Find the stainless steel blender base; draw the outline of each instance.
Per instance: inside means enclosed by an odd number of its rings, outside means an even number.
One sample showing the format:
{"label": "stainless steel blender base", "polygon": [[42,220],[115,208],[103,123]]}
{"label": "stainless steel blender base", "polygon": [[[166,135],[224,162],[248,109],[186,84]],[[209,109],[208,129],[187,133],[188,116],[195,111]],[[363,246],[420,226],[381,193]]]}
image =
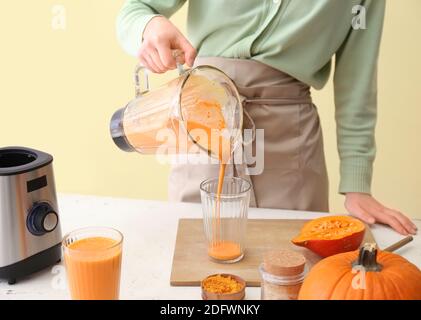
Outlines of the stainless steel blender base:
{"label": "stainless steel blender base", "polygon": [[61,243],[60,243],[48,249],[38,253],[23,260],[8,266],[0,267],[0,279],[3,279],[7,280],[9,285],[15,284],[17,280],[46,268],[60,262],[61,258]]}

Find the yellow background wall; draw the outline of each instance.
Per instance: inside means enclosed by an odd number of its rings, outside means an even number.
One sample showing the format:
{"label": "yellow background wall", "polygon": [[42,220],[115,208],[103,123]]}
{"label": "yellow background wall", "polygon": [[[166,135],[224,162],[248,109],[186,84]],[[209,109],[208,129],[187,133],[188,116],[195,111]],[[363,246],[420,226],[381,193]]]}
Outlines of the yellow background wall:
{"label": "yellow background wall", "polygon": [[[0,146],[23,145],[41,149],[54,154],[56,181],[60,192],[66,192],[152,199],[166,199],[166,186],[168,167],[158,164],[154,158],[121,152],[113,145],[108,132],[109,118],[116,109],[121,107],[133,97],[132,71],[136,61],[122,52],[115,38],[115,17],[123,1],[119,0],[25,0],[6,2],[0,11]],[[420,16],[421,0],[389,0],[380,62],[379,87],[378,156],[376,160],[373,191],[378,198],[414,217],[421,218],[421,144],[419,140],[421,128],[421,79],[421,43],[417,39],[421,26]],[[331,185],[331,211],[343,212],[343,197],[336,194],[338,182],[338,164],[333,116],[334,109],[331,82],[323,91],[313,93],[321,114]],[[66,30],[55,30],[51,27],[52,7],[57,4],[64,5],[67,25]],[[171,19],[184,31],[186,12],[185,7]],[[175,73],[153,77],[152,85],[156,86],[172,77]]]}

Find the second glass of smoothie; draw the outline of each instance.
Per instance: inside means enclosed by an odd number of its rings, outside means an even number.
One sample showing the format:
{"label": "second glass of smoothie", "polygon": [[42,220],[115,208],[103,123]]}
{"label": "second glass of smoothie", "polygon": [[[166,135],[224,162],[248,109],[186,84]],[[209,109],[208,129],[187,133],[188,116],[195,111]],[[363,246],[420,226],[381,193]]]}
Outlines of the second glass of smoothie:
{"label": "second glass of smoothie", "polygon": [[233,263],[242,259],[244,255],[246,233],[249,203],[251,186],[249,182],[243,179],[234,177],[226,177],[223,179],[216,178],[207,180],[201,183],[200,187],[205,234],[207,241],[207,248],[209,257],[216,262],[225,263]]}

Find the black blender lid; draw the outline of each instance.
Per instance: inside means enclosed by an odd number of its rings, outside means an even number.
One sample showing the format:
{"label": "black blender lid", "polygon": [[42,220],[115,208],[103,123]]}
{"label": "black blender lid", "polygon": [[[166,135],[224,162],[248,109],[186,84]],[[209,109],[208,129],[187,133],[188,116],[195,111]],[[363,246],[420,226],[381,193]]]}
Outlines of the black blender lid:
{"label": "black blender lid", "polygon": [[49,164],[53,161],[53,157],[51,155],[37,150],[24,147],[7,147],[5,148],[0,148],[0,176],[6,176],[19,174],[31,171],[45,166]]}

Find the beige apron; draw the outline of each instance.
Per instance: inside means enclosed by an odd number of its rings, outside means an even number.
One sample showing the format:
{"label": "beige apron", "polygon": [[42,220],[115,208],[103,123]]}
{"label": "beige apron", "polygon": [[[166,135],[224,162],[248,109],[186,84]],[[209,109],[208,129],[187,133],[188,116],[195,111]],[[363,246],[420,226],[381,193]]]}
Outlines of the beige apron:
{"label": "beige apron", "polygon": [[[244,165],[229,165],[226,172],[227,176],[237,175],[244,178],[252,183],[251,206],[269,208],[316,211],[328,212],[328,181],[324,155],[322,133],[316,107],[312,103],[309,86],[282,72],[254,60],[245,60],[214,57],[196,59],[196,65],[212,65],[224,71],[235,83],[240,93],[244,98],[244,109],[253,121],[256,129],[264,129],[264,171],[258,175],[247,176]],[[172,166],[169,181],[169,197],[170,201],[200,202],[200,195],[199,186],[202,181],[209,178],[218,177],[219,164],[176,164]]]}

